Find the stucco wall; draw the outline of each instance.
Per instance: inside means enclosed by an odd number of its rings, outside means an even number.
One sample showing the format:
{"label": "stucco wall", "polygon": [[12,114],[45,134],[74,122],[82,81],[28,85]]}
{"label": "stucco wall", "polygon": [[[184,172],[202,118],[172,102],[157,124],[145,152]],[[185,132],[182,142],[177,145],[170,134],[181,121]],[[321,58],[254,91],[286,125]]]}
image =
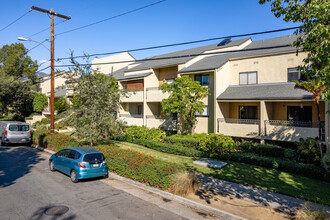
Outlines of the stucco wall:
{"label": "stucco wall", "polygon": [[92,60],[92,64],[104,63],[108,63],[111,64],[96,65],[92,65],[92,69],[95,70],[99,69],[98,70],[102,73],[105,74],[109,74],[113,72],[114,71],[116,71],[125,67],[130,64],[128,62],[118,63],[112,63],[109,62],[131,61],[135,61],[135,60],[130,54],[126,52],[127,53],[123,53],[106,57],[102,58],[95,58]]}
{"label": "stucco wall", "polygon": [[301,64],[303,59],[306,55],[299,53],[298,57],[294,51],[293,53],[276,55],[259,57],[252,58],[248,58],[236,60],[230,60],[230,75],[231,77],[230,81],[232,85],[239,85],[239,73],[244,72],[257,71],[257,78],[258,84],[263,83],[287,82],[287,68],[294,68]]}

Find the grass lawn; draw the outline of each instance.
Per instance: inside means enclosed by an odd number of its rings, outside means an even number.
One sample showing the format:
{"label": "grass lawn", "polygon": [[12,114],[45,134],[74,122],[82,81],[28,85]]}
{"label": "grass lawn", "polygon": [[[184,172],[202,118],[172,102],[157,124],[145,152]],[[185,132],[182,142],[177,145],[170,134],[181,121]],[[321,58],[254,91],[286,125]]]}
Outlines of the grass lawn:
{"label": "grass lawn", "polygon": [[311,201],[330,205],[330,184],[328,183],[290,173],[267,168],[259,167],[242,163],[227,161],[228,165],[219,170],[205,167],[193,164],[193,158],[168,154],[160,152],[135,144],[124,142],[115,142],[119,147],[123,149],[129,148],[136,151],[147,154],[159,159],[167,158],[166,161],[167,161],[183,165],[188,169],[195,172],[209,176],[242,184],[257,187],[266,190],[276,192]]}

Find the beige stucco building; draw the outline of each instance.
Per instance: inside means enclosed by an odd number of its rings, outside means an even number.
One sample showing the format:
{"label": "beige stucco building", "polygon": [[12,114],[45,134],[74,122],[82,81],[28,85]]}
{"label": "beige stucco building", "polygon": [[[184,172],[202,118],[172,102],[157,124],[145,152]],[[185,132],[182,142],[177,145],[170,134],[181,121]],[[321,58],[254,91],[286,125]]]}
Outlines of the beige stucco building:
{"label": "beige stucco building", "polygon": [[[118,81],[120,86],[128,90],[128,96],[121,99],[121,108],[118,116],[130,125],[146,126],[152,128],[176,129],[176,116],[165,116],[161,108],[161,101],[170,95],[161,92],[159,87],[163,82],[171,83],[177,77],[188,75],[194,80],[209,88],[210,95],[202,101],[207,105],[203,114],[197,116],[197,124],[195,132],[200,133],[216,133],[229,135],[234,137],[258,139],[262,141],[266,140],[285,141],[296,141],[300,138],[318,137],[318,130],[316,108],[311,94],[301,89],[296,88],[292,81],[303,79],[296,67],[301,64],[305,55],[301,52],[297,55],[296,48],[290,46],[297,36],[286,36],[253,42],[250,38],[231,41],[227,40],[220,43],[156,56],[144,62],[134,62],[134,58],[126,52],[119,60],[133,61],[116,69],[111,66],[99,68],[101,72],[114,76]],[[326,114],[330,105],[322,100],[320,107],[321,122],[322,128],[321,140],[329,144],[329,114]],[[102,63],[101,59],[95,59],[93,63],[97,62]],[[102,59],[107,62],[111,57]],[[93,65],[94,69],[98,65]]]}

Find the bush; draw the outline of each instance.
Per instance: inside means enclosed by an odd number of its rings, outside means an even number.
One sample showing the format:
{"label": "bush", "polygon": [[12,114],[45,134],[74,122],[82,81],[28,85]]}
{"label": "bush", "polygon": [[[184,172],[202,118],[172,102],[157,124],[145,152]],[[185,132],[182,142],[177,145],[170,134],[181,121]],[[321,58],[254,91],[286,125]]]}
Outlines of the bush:
{"label": "bush", "polygon": [[227,160],[249,164],[268,168],[272,168],[289,172],[325,181],[330,182],[330,174],[323,169],[319,167],[312,164],[307,164],[297,163],[286,159],[271,157],[266,157],[260,156],[250,153],[234,153],[232,154],[220,155],[216,158],[220,159]]}
{"label": "bush", "polygon": [[47,146],[48,148],[50,144],[56,151],[58,151],[64,148],[71,147],[76,147],[80,144],[79,143],[69,136],[64,134],[60,134],[56,133],[58,134],[50,134],[45,137],[43,141],[47,143]]}
{"label": "bush", "polygon": [[42,129],[44,130],[37,130],[33,132],[32,137],[32,142],[37,145],[41,146],[45,146],[44,139],[46,136],[50,134],[50,131],[48,130]]}
{"label": "bush", "polygon": [[328,153],[324,155],[322,159],[322,164],[325,169],[329,172],[330,172],[330,153]]}
{"label": "bush", "polygon": [[142,139],[158,141],[162,141],[165,136],[165,132],[163,130],[157,129],[148,129],[147,127],[143,126],[131,126],[124,129],[124,132],[128,138],[133,139]]}
{"label": "bush", "polygon": [[305,139],[300,138],[300,141],[295,143],[297,146],[297,151],[299,159],[300,162],[307,163],[312,163],[318,165],[320,165],[321,159],[319,147],[319,143],[318,139],[310,138]]}
{"label": "bush", "polygon": [[38,121],[33,124],[32,127],[37,129],[38,130],[45,130],[47,126],[47,124],[48,124],[50,123],[50,119],[48,118],[44,118],[40,121]]}
{"label": "bush", "polygon": [[200,157],[207,156],[205,153],[195,149],[167,143],[163,143],[155,141],[149,140],[133,139],[129,139],[126,141],[133,143],[145,146],[146,147],[162,152],[178,155],[193,157]]}
{"label": "bush", "polygon": [[184,147],[188,147],[196,149],[198,149],[199,145],[199,140],[194,138],[185,138],[175,137],[169,136],[171,137],[166,137],[164,138],[164,142],[174,144],[180,144]]}
{"label": "bush", "polygon": [[46,95],[38,92],[34,94],[36,95],[35,96],[33,100],[33,111],[41,113],[44,109],[44,107],[48,104],[48,100]]}
{"label": "bush", "polygon": [[54,109],[60,113],[66,111],[69,107],[68,103],[67,103],[65,98],[63,97],[59,98],[54,104]]}
{"label": "bush", "polygon": [[223,135],[213,134],[215,133],[211,133],[207,135],[205,135],[200,137],[199,142],[199,149],[210,154],[211,157],[221,154],[234,151],[236,148],[235,142],[234,141],[231,137]]}
{"label": "bush", "polygon": [[196,176],[192,173],[185,171],[181,171],[172,176],[172,182],[170,190],[173,193],[179,195],[184,196],[190,193],[196,193],[199,188],[199,182]]}
{"label": "bush", "polygon": [[106,146],[104,145],[95,147],[102,152],[106,157],[109,170],[113,171],[122,176],[127,177],[140,182],[145,183],[153,187],[158,187],[162,189],[168,189],[171,184],[171,176],[177,172],[182,169],[182,168],[175,164],[160,160],[155,159],[154,157],[130,150],[131,149],[122,150],[117,147],[113,146]]}
{"label": "bush", "polygon": [[276,145],[266,144],[261,144],[250,142],[243,142],[239,145],[239,149],[243,152],[249,153],[253,153],[261,156],[276,157],[284,157],[285,155],[285,149],[281,147]]}

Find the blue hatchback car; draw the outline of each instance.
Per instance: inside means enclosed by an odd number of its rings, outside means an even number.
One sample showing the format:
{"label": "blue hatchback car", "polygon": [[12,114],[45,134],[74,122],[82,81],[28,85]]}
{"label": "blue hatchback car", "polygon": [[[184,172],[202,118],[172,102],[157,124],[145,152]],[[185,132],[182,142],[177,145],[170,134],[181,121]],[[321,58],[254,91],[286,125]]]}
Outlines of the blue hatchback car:
{"label": "blue hatchback car", "polygon": [[78,180],[87,178],[100,177],[100,176],[107,177],[108,175],[108,170],[105,158],[103,154],[99,151],[93,148],[85,147],[78,147],[76,148],[67,148],[63,149],[56,153],[51,156],[49,160],[49,167],[51,171],[57,170],[61,172],[70,176],[72,182],[76,183]]}

